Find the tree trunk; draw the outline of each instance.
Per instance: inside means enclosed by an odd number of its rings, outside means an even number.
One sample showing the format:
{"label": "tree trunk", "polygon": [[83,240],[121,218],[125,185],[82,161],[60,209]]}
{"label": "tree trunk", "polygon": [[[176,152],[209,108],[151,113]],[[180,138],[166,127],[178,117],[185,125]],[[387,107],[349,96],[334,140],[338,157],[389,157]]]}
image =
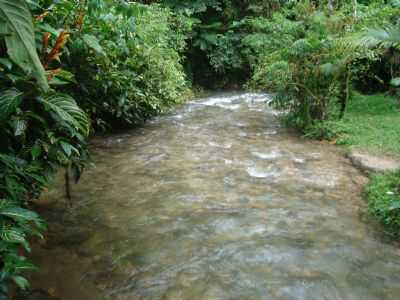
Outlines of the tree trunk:
{"label": "tree trunk", "polygon": [[66,167],[65,170],[64,179],[65,177],[65,190],[66,194],[67,202],[69,205],[70,206],[72,206],[72,199],[71,195],[70,182],[69,167]]}

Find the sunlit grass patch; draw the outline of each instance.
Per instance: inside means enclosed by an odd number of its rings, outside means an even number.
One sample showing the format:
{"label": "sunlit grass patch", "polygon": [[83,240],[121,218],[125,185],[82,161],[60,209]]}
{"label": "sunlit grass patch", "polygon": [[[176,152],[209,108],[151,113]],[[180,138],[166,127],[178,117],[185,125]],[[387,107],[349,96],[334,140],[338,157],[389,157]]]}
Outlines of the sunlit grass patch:
{"label": "sunlit grass patch", "polygon": [[400,100],[393,97],[387,96],[381,94],[369,95],[363,95],[357,94],[350,100],[348,109],[343,119],[333,123],[336,132],[340,132],[336,143],[353,146],[373,153],[392,154],[390,155],[400,156]]}

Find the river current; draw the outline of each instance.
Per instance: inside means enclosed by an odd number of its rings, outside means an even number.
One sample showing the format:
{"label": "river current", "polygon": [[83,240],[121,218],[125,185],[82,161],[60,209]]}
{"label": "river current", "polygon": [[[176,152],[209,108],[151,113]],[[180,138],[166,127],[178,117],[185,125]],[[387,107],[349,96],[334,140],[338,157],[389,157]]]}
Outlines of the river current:
{"label": "river current", "polygon": [[64,300],[231,300],[400,300],[400,248],[383,239],[379,227],[365,215],[365,204],[359,195],[365,179],[333,145],[304,139],[281,125],[278,112],[268,106],[269,96],[265,94],[239,93],[226,93],[188,103],[173,113],[156,118],[141,128],[124,133],[94,138],[92,144],[94,166],[88,168],[80,183],[72,188],[73,208],[64,210],[63,189],[56,189],[44,197],[43,212],[50,225],[46,242],[35,247],[32,258],[42,270],[32,276],[34,290],[43,289],[56,298]]}

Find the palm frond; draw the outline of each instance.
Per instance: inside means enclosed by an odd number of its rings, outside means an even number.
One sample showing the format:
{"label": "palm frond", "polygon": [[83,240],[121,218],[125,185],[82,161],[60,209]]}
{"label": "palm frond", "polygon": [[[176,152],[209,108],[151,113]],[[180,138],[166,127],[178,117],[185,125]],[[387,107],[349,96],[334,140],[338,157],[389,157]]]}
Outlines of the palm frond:
{"label": "palm frond", "polygon": [[379,28],[371,28],[361,33],[355,37],[354,42],[357,46],[361,46],[371,48],[379,47],[388,48],[392,47],[396,48],[400,48],[400,26],[392,25],[387,26]]}

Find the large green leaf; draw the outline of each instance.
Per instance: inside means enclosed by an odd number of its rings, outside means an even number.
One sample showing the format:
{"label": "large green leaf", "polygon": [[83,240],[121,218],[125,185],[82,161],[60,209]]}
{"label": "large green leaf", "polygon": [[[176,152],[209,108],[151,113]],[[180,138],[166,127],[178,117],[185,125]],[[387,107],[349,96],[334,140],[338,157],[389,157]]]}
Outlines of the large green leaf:
{"label": "large green leaf", "polygon": [[23,290],[25,290],[29,287],[29,283],[27,279],[25,277],[17,275],[13,275],[15,276],[12,276],[13,281],[15,282],[17,286]]}
{"label": "large green leaf", "polygon": [[90,126],[90,122],[85,112],[81,110],[73,98],[67,95],[63,94],[51,94],[44,97],[40,97],[38,100],[44,104],[47,110],[48,110],[55,114],[60,122],[64,123],[71,127],[75,129],[80,133],[86,136],[89,134]]}
{"label": "large green leaf", "polygon": [[9,228],[3,227],[0,231],[0,238],[4,241],[9,243],[22,244],[26,244],[26,235],[23,231],[18,228]]}
{"label": "large green leaf", "polygon": [[6,216],[13,219],[18,220],[29,222],[29,221],[37,223],[41,223],[41,219],[40,219],[39,215],[32,211],[20,207],[14,206],[10,206],[12,207],[6,207],[0,210],[0,215],[5,216]]}
{"label": "large green leaf", "polygon": [[27,121],[21,118],[15,117],[17,118],[12,118],[11,125],[13,129],[15,137],[20,136],[21,136],[25,134],[28,125]]}
{"label": "large green leaf", "polygon": [[14,113],[16,109],[20,104],[22,100],[22,97],[23,93],[15,89],[10,89],[3,92],[0,92],[0,123],[3,122],[8,119],[9,116]]}
{"label": "large green leaf", "polygon": [[13,61],[27,73],[33,76],[44,90],[48,90],[49,88],[44,69],[37,54],[31,13],[30,12],[25,0],[0,0],[0,32],[6,34],[5,38],[8,54]]}
{"label": "large green leaf", "polygon": [[95,36],[87,34],[83,34],[82,38],[84,42],[87,46],[95,51],[100,54],[105,55],[104,51],[98,40]]}

